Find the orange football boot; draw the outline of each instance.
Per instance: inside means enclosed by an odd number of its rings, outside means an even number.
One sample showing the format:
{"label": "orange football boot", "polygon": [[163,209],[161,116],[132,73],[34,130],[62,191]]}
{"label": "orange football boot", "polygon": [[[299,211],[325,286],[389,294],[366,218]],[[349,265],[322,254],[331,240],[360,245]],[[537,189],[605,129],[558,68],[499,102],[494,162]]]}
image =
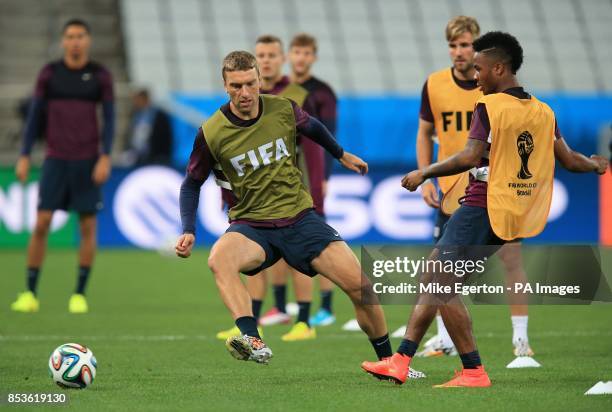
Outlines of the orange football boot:
{"label": "orange football boot", "polygon": [[363,370],[381,380],[388,380],[400,385],[406,381],[409,369],[410,362],[412,358],[408,356],[396,353],[390,357],[384,358],[380,361],[374,362],[369,362],[367,361],[363,362],[361,366]]}
{"label": "orange football boot", "polygon": [[446,383],[438,385],[434,385],[434,388],[468,387],[487,387],[491,386],[491,382],[482,364],[475,369],[464,369],[460,372],[455,371],[455,377]]}

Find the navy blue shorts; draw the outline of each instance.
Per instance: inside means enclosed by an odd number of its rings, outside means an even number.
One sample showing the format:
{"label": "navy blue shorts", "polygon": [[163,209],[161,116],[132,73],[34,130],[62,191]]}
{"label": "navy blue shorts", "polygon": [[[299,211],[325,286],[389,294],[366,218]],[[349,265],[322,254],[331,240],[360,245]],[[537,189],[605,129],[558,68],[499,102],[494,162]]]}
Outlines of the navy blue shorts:
{"label": "navy blue shorts", "polygon": [[[443,236],[446,225],[450,217],[442,212],[441,208],[438,208],[436,214],[435,221],[433,239],[436,244],[441,238]],[[440,200],[442,197],[440,194]]]}
{"label": "navy blue shorts", "polygon": [[448,220],[445,226],[443,235],[436,244],[438,246],[457,246],[480,245],[502,245],[506,242],[499,238],[494,232],[490,224],[487,209],[481,207],[461,205]]}
{"label": "navy blue shorts", "polygon": [[103,208],[101,188],[93,182],[92,173],[97,159],[75,160],[64,160],[52,158],[46,158],[43,165],[39,188],[38,210],[73,210],[79,213],[86,214],[95,213]]}
{"label": "navy blue shorts", "polygon": [[440,260],[454,260],[463,259],[478,260],[492,255],[506,242],[497,236],[491,227],[488,214],[487,209],[481,207],[461,205],[453,214],[449,219],[445,226],[443,235],[436,244],[436,248],[440,250]]}
{"label": "navy blue shorts", "polygon": [[240,233],[257,243],[264,249],[266,257],[264,263],[259,267],[253,270],[242,272],[246,275],[254,275],[271,266],[282,258],[293,268],[309,276],[314,276],[318,273],[312,268],[311,263],[331,242],[343,240],[337,232],[323,220],[325,219],[312,210],[304,215],[301,219],[289,226],[272,228],[253,227],[243,223],[232,223],[225,233],[234,232]]}

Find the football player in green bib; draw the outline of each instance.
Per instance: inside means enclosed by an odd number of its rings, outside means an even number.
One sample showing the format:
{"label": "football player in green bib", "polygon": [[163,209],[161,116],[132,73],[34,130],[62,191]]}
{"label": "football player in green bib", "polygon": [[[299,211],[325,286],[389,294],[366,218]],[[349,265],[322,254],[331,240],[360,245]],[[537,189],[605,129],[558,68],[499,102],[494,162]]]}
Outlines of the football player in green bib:
{"label": "football player in green bib", "polygon": [[198,131],[180,194],[180,206],[183,231],[176,244],[176,254],[188,258],[195,243],[195,220],[201,186],[211,172],[222,172],[236,197],[237,202],[229,211],[230,226],[212,247],[208,261],[220,294],[242,335],[228,338],[225,346],[236,359],[267,363],[272,356],[272,351],[261,339],[252,310],[250,297],[238,274],[252,275],[272,265],[282,258],[295,269],[310,276],[321,274],[339,286],[350,298],[354,305],[358,322],[368,337],[380,360],[392,355],[384,314],[380,305],[363,303],[362,288],[363,279],[359,262],[342,238],[313,209],[313,201],[303,183],[296,162],[296,135],[302,134],[319,144],[348,169],[361,174],[367,173],[368,167],[363,160],[343,150],[324,126],[305,112],[294,102],[284,97],[260,94],[260,76],[255,57],[246,51],[233,51],[224,58],[222,72],[224,86],[230,100],[209,118]]}

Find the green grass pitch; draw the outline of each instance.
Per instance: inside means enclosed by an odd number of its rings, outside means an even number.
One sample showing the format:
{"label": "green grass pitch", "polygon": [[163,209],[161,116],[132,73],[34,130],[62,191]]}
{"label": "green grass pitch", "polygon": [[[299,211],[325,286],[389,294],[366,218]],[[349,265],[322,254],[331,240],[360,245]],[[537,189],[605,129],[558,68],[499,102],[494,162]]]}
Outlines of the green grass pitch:
{"label": "green grass pitch", "polygon": [[[217,331],[231,326],[232,322],[219,298],[211,275],[206,265],[207,251],[199,250],[188,260],[163,257],[155,253],[129,250],[104,250],[99,253],[89,287],[90,314],[80,316],[67,314],[67,302],[75,283],[76,255],[73,250],[50,250],[42,274],[39,290],[41,309],[37,314],[26,315],[9,312],[9,304],[24,287],[24,253],[20,251],[0,251],[0,392],[60,392],[47,375],[48,356],[58,344],[74,341],[90,346],[98,359],[98,375],[92,387],[83,391],[69,390],[69,408],[79,410],[331,410],[374,411],[407,410],[545,410],[549,411],[612,410],[612,395],[584,396],[584,392],[598,381],[612,380],[612,305],[530,307],[530,342],[542,369],[509,370],[504,366],[512,360],[511,329],[507,306],[472,306],[475,330],[482,358],[494,385],[487,389],[433,389],[432,385],[446,381],[460,365],[459,358],[416,359],[412,366],[427,373],[429,378],[400,385],[377,381],[360,370],[360,361],[374,359],[372,348],[363,334],[340,331],[340,325],[353,315],[348,299],[339,292],[334,295],[338,324],[318,329],[319,339],[307,342],[285,343],[279,339],[288,327],[278,326],[265,329],[265,340],[275,353],[269,366],[233,360],[214,336]],[[405,323],[410,308],[403,306],[386,306],[385,310],[391,330]],[[270,306],[271,295],[264,309]]]}

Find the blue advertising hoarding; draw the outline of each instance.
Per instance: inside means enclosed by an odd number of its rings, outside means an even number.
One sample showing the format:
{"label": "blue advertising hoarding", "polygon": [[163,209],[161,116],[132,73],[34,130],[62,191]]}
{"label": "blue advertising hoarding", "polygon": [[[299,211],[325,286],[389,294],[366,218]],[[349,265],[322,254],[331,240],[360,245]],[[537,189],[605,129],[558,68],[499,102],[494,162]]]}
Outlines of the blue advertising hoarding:
{"label": "blue advertising hoarding", "polygon": [[[366,176],[344,173],[331,175],[325,207],[329,223],[336,228],[347,241],[358,244],[379,243],[430,243],[433,229],[434,210],[425,205],[419,192],[411,193],[400,187],[400,179],[407,169],[382,170],[376,167]],[[104,186],[104,208],[99,215],[98,238],[100,247],[135,247],[169,250],[181,230],[178,197],[184,171],[160,166],[152,166],[138,169],[114,169],[110,179]],[[597,243],[599,238],[599,178],[593,174],[573,174],[557,168],[554,194],[548,225],[543,233],[528,242],[545,243]],[[26,231],[32,231],[36,202],[31,201],[24,205],[22,198],[35,198],[36,181],[25,187],[14,180],[0,187],[0,225],[8,236],[10,231],[15,231],[14,239],[3,246],[25,246],[28,239]],[[219,189],[210,178],[202,188],[197,223],[198,244],[210,244],[227,228],[227,217],[222,209]],[[65,214],[59,213],[53,230],[72,231],[72,239],[77,239],[77,225],[70,226]],[[12,171],[7,171],[6,176],[12,175]],[[28,191],[21,195],[20,190]]]}
{"label": "blue advertising hoarding", "polygon": [[[434,210],[425,205],[419,192],[411,193],[399,186],[403,170],[387,171],[374,171],[366,176],[351,174],[334,174],[330,182],[326,206],[328,220],[347,241],[354,243],[429,243],[433,232]],[[156,249],[169,248],[181,230],[179,213],[178,194],[184,173],[170,168],[155,166],[133,170],[115,170],[104,191],[105,208],[100,215],[99,242],[100,246],[133,246]],[[543,234],[529,241],[539,243],[597,243],[599,234],[598,178],[593,174],[577,175],[558,170],[555,181],[554,199],[548,224]],[[198,244],[210,244],[227,228],[226,215],[222,209],[218,187],[209,179],[202,188],[197,223]]]}

